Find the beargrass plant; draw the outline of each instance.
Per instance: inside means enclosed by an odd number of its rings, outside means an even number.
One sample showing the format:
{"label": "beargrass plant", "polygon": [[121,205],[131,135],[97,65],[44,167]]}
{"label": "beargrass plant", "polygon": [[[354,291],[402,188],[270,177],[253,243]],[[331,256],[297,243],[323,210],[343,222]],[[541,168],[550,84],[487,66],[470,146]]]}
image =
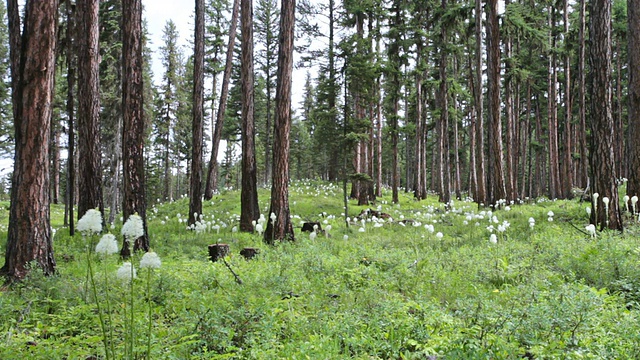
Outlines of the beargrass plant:
{"label": "beargrass plant", "polygon": [[[157,204],[148,213],[149,234],[154,251],[163,254],[161,268],[151,255],[137,254],[123,270],[128,280],[118,287],[116,257],[101,253],[103,246],[96,246],[91,257],[96,286],[92,298],[100,299],[111,357],[166,359],[295,359],[367,359],[482,358],[501,359],[526,358],[640,358],[640,247],[635,219],[628,218],[625,233],[597,232],[595,239],[585,230],[589,222],[584,203],[572,201],[531,200],[501,205],[499,209],[479,208],[471,201],[456,201],[443,207],[434,196],[419,202],[402,192],[399,206],[391,204],[389,192],[370,206],[349,205],[350,227],[345,227],[340,186],[322,182],[304,181],[290,184],[290,202],[297,241],[267,246],[259,234],[234,231],[239,213],[239,192],[228,190],[203,203],[200,232],[186,228],[187,199]],[[48,278],[34,270],[28,279],[0,293],[0,359],[107,358],[95,303],[83,301],[87,251],[80,235],[71,238],[62,226],[62,207],[52,206],[52,225],[57,231],[54,239],[58,272]],[[224,261],[244,280],[239,286],[223,261],[210,262],[206,247],[219,241],[232,249]],[[319,221],[326,232],[313,238],[299,232],[300,221]],[[354,219],[368,207],[389,215],[394,220]],[[247,261],[238,252],[245,247],[259,247],[259,256]],[[268,208],[269,189],[259,189],[260,209]],[[122,219],[111,232],[122,235]],[[0,209],[0,220],[5,219],[6,210]]]}

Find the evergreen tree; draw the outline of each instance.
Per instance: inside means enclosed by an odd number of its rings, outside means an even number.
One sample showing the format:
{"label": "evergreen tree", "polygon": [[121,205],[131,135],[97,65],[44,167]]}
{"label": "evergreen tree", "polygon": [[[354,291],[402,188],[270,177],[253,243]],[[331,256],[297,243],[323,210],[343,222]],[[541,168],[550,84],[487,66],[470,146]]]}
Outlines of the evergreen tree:
{"label": "evergreen tree", "polygon": [[260,47],[257,52],[256,61],[258,65],[258,69],[262,74],[265,80],[266,104],[266,109],[264,130],[262,135],[265,164],[264,165],[264,182],[270,181],[271,175],[271,153],[273,133],[273,113],[272,106],[275,88],[275,83],[277,59],[277,41],[279,14],[277,0],[259,0],[256,9],[256,19],[255,23],[256,33],[256,42]]}
{"label": "evergreen tree", "polygon": [[5,259],[5,263],[0,272],[10,280],[21,280],[29,273],[31,261],[35,263],[48,275],[55,273],[55,264],[50,222],[49,175],[49,142],[55,67],[55,57],[57,38],[58,1],[42,2],[27,1],[24,15],[23,42],[20,42],[20,20],[17,1],[9,0],[7,9],[9,14],[10,48],[15,138],[16,141],[11,191],[11,200]]}
{"label": "evergreen tree", "polygon": [[5,4],[3,1],[0,5],[0,156],[6,157],[8,154],[12,153],[14,145],[12,116],[11,101],[10,78],[9,68],[10,70],[9,47],[9,35],[7,25],[7,13]]}

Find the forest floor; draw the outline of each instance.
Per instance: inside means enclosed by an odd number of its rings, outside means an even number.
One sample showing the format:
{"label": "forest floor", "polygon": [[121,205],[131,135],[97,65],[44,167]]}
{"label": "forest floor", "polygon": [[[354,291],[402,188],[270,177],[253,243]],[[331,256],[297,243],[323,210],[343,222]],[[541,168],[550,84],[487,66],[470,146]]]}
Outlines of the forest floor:
{"label": "forest floor", "polygon": [[[399,205],[391,204],[390,191],[368,208],[350,204],[350,226],[345,225],[341,186],[326,183],[296,182],[290,186],[290,205],[296,240],[268,247],[260,235],[236,232],[240,209],[240,191],[225,191],[204,203],[202,225],[196,230],[187,230],[188,198],[152,206],[148,211],[148,228],[152,249],[163,261],[159,269],[140,268],[140,253],[131,260],[138,276],[132,282],[121,279],[122,260],[116,255],[106,256],[93,252],[99,236],[69,236],[68,229],[62,227],[63,207],[52,206],[52,226],[56,229],[54,247],[58,274],[45,278],[35,269],[26,281],[0,290],[0,359],[395,359],[640,358],[640,229],[635,218],[625,212],[625,232],[604,231],[593,237],[586,232],[588,202],[537,200],[506,206],[493,212],[468,201],[455,201],[447,207],[436,202],[436,196],[417,203],[408,193],[402,194]],[[209,259],[207,246],[218,243],[229,244],[230,254],[214,263]],[[301,232],[302,222],[318,222],[325,231],[312,234]],[[6,238],[7,202],[0,209],[0,237]],[[249,261],[239,254],[242,248],[259,248],[259,254]],[[261,188],[259,195],[261,210],[267,212],[269,191]],[[120,218],[109,230],[122,242]],[[355,218],[367,208],[380,212],[377,217]],[[0,267],[4,260],[4,242],[0,249]]]}

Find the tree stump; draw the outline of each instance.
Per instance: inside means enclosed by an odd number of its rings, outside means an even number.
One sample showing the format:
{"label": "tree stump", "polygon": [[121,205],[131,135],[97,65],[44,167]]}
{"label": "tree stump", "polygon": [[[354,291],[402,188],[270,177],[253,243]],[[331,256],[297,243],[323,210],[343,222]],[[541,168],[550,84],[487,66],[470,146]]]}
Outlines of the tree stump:
{"label": "tree stump", "polygon": [[314,226],[317,226],[317,228],[316,232],[319,233],[322,231],[322,228],[320,223],[318,222],[304,222],[302,226],[302,232],[314,232]]}
{"label": "tree stump", "polygon": [[247,260],[249,260],[255,257],[255,256],[259,254],[260,250],[257,248],[250,247],[246,247],[240,251],[240,254]]}
{"label": "tree stump", "polygon": [[209,255],[211,262],[215,262],[219,259],[225,256],[229,253],[229,245],[227,244],[219,243],[221,244],[217,244],[209,245],[208,248]]}

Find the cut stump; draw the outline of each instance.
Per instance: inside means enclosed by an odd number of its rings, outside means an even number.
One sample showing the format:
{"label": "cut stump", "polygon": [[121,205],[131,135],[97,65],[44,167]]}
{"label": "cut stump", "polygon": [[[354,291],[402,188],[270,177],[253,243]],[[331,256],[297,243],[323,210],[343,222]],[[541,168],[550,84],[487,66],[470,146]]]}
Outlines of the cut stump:
{"label": "cut stump", "polygon": [[208,248],[209,255],[211,262],[215,262],[219,259],[224,257],[225,256],[229,253],[229,245],[227,244],[219,243],[221,244],[217,244],[209,245]]}
{"label": "cut stump", "polygon": [[259,254],[260,250],[257,248],[250,247],[246,247],[240,251],[240,254],[247,260],[249,260],[255,257],[255,256]]}
{"label": "cut stump", "polygon": [[307,222],[303,223],[301,231],[304,232],[314,232],[314,226],[317,226],[317,228],[316,232],[319,233],[322,231],[322,228],[320,223],[318,222]]}

